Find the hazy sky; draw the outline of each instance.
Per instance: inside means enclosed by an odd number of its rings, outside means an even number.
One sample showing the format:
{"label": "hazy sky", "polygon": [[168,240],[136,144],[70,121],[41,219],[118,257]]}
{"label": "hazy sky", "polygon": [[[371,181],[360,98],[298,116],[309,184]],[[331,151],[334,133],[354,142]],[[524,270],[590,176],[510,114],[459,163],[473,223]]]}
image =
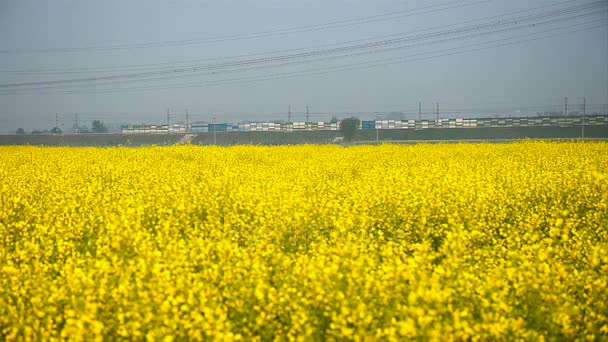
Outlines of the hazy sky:
{"label": "hazy sky", "polygon": [[[564,97],[568,95],[572,110],[580,110],[583,95],[587,98],[588,112],[601,111],[608,100],[608,14],[606,1],[479,0],[388,1],[160,1],[142,0],[68,1],[0,0],[0,132],[5,133],[20,127],[27,129],[49,129],[54,126],[56,112],[63,128],[72,127],[77,112],[83,124],[97,118],[108,123],[161,123],[165,121],[167,108],[172,109],[171,121],[184,120],[186,107],[191,114],[189,120],[208,120],[215,115],[219,122],[237,122],[242,120],[287,119],[288,104],[293,108],[293,121],[301,121],[307,104],[315,121],[356,113],[362,119],[373,117],[373,112],[403,111],[411,118],[417,117],[418,101],[422,101],[423,117],[434,117],[435,103],[439,101],[441,116],[513,115],[548,110],[563,110]],[[293,57],[295,53],[324,51],[333,48],[419,35],[436,33],[427,40],[369,47],[336,55],[328,53],[312,57]],[[509,20],[585,4],[601,6],[542,17],[517,24]],[[110,76],[119,78],[61,83],[7,86],[13,84]],[[460,35],[445,31],[483,23],[491,24]],[[288,64],[275,60],[260,62],[255,58],[289,56]],[[193,68],[167,77],[167,66]],[[508,45],[474,51],[465,51],[482,47],[483,43]],[[235,67],[223,69],[213,69],[228,61],[238,61]],[[142,48],[142,44],[172,42],[163,46]],[[125,76],[150,71],[152,76]],[[337,68],[352,70],[319,74]],[[231,36],[214,42],[203,39]],[[141,77],[162,78],[144,82]],[[211,72],[200,72],[207,66]],[[494,16],[518,12],[504,17]]]}

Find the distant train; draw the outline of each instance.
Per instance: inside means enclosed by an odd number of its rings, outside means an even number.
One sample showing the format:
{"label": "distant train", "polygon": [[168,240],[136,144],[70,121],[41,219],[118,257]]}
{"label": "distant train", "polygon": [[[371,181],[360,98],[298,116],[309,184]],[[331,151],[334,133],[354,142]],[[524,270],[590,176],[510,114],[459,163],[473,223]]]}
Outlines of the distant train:
{"label": "distant train", "polygon": [[[572,116],[548,117],[524,117],[502,118],[470,118],[427,120],[379,120],[361,121],[359,128],[363,130],[390,129],[406,129],[417,130],[421,129],[452,128],[499,127],[527,127],[550,126],[580,126],[583,122],[583,116]],[[180,133],[191,132],[195,133],[210,132],[253,132],[264,131],[283,132],[306,131],[339,131],[339,122],[320,122],[256,122],[232,124],[228,123],[197,123],[186,125],[182,124],[166,125],[121,125],[121,133]],[[608,115],[592,115],[584,117],[584,125],[608,125]]]}

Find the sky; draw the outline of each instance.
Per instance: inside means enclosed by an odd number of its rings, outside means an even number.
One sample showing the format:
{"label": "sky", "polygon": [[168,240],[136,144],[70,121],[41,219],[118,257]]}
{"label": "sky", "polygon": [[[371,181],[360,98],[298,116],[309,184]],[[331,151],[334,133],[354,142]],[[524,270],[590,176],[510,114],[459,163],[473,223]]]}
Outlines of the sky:
{"label": "sky", "polygon": [[27,130],[52,128],[57,122],[64,131],[72,127],[78,114],[79,124],[90,126],[91,120],[100,120],[110,126],[122,123],[165,124],[168,110],[171,123],[187,120],[226,122],[288,120],[288,107],[292,110],[291,121],[304,121],[307,105],[311,122],[356,115],[364,120],[400,111],[403,118],[417,118],[420,102],[423,118],[435,118],[438,102],[440,117],[516,116],[564,110],[564,97],[568,97],[569,111],[581,111],[584,96],[588,112],[603,112],[608,99],[608,5],[606,1],[491,0],[261,1],[53,0],[1,0],[0,11],[0,133],[11,133],[20,126]]}

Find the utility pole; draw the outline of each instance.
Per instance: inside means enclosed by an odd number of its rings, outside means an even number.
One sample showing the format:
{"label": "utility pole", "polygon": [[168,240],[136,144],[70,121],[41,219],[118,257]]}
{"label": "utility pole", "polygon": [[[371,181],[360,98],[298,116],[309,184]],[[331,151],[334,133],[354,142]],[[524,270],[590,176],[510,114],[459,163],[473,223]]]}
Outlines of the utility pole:
{"label": "utility pole", "polygon": [[166,119],[167,119],[168,132],[170,132],[170,110],[171,109],[167,108],[167,115]]}
{"label": "utility pole", "polygon": [[419,108],[418,112],[419,116],[419,120],[421,120],[421,102],[419,102]]}
{"label": "utility pole", "polygon": [[57,112],[55,116],[56,126],[55,127],[59,128],[58,119],[58,114]]}
{"label": "utility pole", "polygon": [[567,116],[568,114],[568,97],[565,97],[564,108],[564,116]]}
{"label": "utility pole", "polygon": [[583,115],[587,114],[586,113],[586,97],[583,97],[583,105],[582,107]]}
{"label": "utility pole", "polygon": [[188,133],[189,129],[189,112],[187,107],[186,109],[186,130]]}
{"label": "utility pole", "polygon": [[307,104],[306,109],[306,125],[308,129],[309,123],[309,107]]}
{"label": "utility pole", "polygon": [[583,102],[582,113],[583,111],[581,131],[582,138],[584,138],[585,119],[586,109],[586,97],[583,97]]}
{"label": "utility pole", "polygon": [[379,141],[379,126],[378,122],[380,118],[380,114],[378,112],[376,115],[376,120],[375,124],[376,128],[376,145],[378,145]]}
{"label": "utility pole", "polygon": [[217,128],[216,123],[216,118],[214,115],[213,120],[213,144],[216,145],[216,132]]}
{"label": "utility pole", "polygon": [[288,105],[288,124],[291,123],[291,107],[292,106]]}
{"label": "utility pole", "polygon": [[75,113],[75,117],[76,129],[76,133],[79,133],[80,129],[79,131],[78,115],[79,114]]}
{"label": "utility pole", "polygon": [[436,105],[436,118],[437,116],[436,121],[438,124],[439,120],[439,102],[437,102]]}

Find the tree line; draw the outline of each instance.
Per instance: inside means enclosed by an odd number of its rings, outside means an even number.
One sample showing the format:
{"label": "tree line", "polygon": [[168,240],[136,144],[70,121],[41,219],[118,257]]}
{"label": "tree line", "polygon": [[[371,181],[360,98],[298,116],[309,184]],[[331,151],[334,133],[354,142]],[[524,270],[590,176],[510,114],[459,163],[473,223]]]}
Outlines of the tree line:
{"label": "tree line", "polygon": [[[78,125],[74,124],[71,130],[75,133],[107,133],[108,129],[103,122],[98,120],[94,120],[91,125],[90,129],[85,125]],[[31,130],[30,134],[63,134],[63,130],[56,126],[49,130]],[[23,128],[18,128],[14,133],[18,135],[29,134]]]}

